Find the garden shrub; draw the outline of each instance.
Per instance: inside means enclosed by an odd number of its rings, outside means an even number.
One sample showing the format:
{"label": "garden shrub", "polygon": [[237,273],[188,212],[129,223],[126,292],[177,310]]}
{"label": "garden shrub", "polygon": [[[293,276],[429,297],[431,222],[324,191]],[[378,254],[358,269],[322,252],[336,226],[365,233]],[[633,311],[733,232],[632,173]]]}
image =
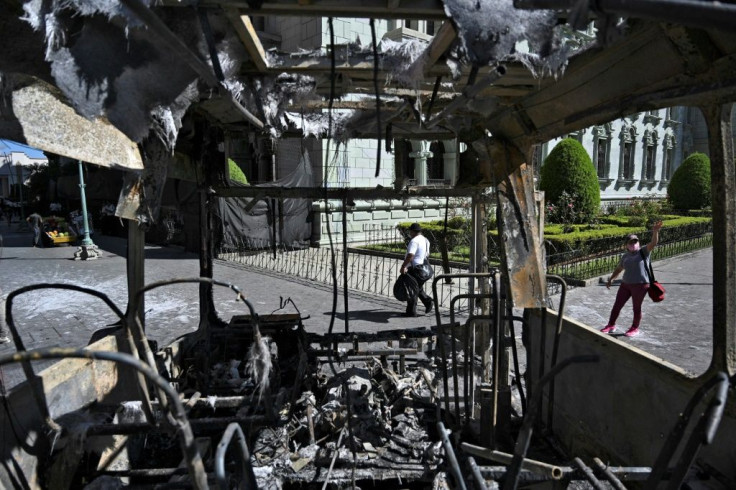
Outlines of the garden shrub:
{"label": "garden shrub", "polygon": [[[571,259],[571,252],[575,257],[596,256],[604,255],[623,249],[625,238],[629,233],[635,233],[639,236],[641,243],[646,244],[651,240],[651,221],[642,222],[642,225],[630,226],[627,221],[632,217],[608,216],[602,218],[600,225],[593,229],[586,224],[570,225],[571,231],[566,231],[569,225],[553,224],[545,225],[544,244],[548,260],[550,265]],[[444,220],[440,220],[422,223],[423,233],[431,243],[433,255],[440,251],[443,238],[447,239],[448,251],[451,255],[468,257],[469,252],[470,220],[461,217],[453,218],[453,228],[448,227],[446,236],[444,232]],[[664,225],[660,232],[660,243],[683,240],[695,236],[701,236],[712,231],[712,220],[708,217],[692,217],[669,215],[663,215]],[[501,241],[497,230],[491,228],[488,232],[488,258],[492,261],[500,256]],[[400,230],[408,236],[409,222],[397,224]],[[403,244],[396,244],[400,250],[395,251],[404,252]]]}
{"label": "garden shrub", "polygon": [[711,189],[710,182],[711,176],[710,161],[707,155],[700,153],[693,153],[684,160],[674,173],[668,186],[669,198],[674,209],[683,210],[702,209],[711,205]]}
{"label": "garden shrub", "polygon": [[663,214],[670,211],[670,208],[666,200],[652,199],[644,199],[632,198],[627,206],[620,207],[614,212],[618,216],[637,216],[646,217]]}
{"label": "garden shrub", "polygon": [[[448,221],[447,233],[445,233],[444,220],[440,220],[420,223],[423,229],[422,234],[429,240],[432,253],[439,250],[445,242],[449,251],[466,244],[467,240],[466,235],[470,232],[465,228],[470,226],[470,222],[461,217],[456,217]],[[409,227],[413,224],[408,222],[398,223],[397,227],[405,237],[409,237]],[[449,226],[452,221],[453,227]]]}
{"label": "garden shrub", "polygon": [[590,157],[579,142],[571,138],[566,138],[559,142],[546,158],[540,172],[540,189],[545,191],[545,200],[556,208],[563,206],[566,214],[570,208],[574,210],[574,216],[568,215],[568,219],[574,219],[574,222],[581,223],[587,222],[598,214],[600,206],[600,191],[597,174]]}
{"label": "garden shrub", "polygon": [[[560,233],[553,225],[545,227],[545,244],[547,255],[551,263],[555,263],[554,254],[560,254],[573,251],[580,256],[603,254],[622,249],[626,235],[630,233],[638,234],[641,244],[647,244],[651,238],[650,222],[645,226],[628,226],[602,225],[602,229],[588,230],[579,225],[575,227],[575,231],[568,233]],[[659,242],[677,241],[694,236],[699,236],[712,231],[711,218],[669,216],[665,216],[665,223],[660,232]]]}
{"label": "garden shrub", "polygon": [[247,179],[245,175],[236,162],[231,159],[228,159],[229,177],[231,181],[240,183],[245,185],[249,184]]}

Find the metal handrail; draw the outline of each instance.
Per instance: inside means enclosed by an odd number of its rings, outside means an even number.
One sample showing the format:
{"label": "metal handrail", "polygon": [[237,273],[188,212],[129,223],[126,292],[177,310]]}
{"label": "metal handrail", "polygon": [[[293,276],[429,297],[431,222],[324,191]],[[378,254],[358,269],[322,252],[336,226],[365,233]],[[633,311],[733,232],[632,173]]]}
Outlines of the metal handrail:
{"label": "metal handrail", "polygon": [[241,472],[238,488],[243,490],[258,489],[257,484],[250,459],[250,454],[247,445],[246,438],[240,426],[236,421],[228,425],[217,447],[215,461],[215,474],[218,486],[222,490],[230,490],[227,480],[224,463],[227,450],[234,436],[237,437],[238,447],[240,454]]}
{"label": "metal handrail", "polygon": [[513,458],[508,470],[502,486],[502,490],[516,490],[521,469],[522,464],[528,450],[533,431],[533,425],[538,413],[538,408],[541,402],[544,385],[547,383],[568,366],[574,363],[599,362],[599,356],[595,355],[584,355],[571,357],[564,360],[542,377],[531,398],[515,446]]}
{"label": "metal handrail", "polygon": [[[436,275],[433,280],[432,285],[434,304],[437,305],[439,297],[437,289],[437,283],[441,280],[449,278],[481,278],[485,277],[489,278],[497,272],[495,271],[484,273],[472,273],[446,274]],[[444,399],[446,408],[449,413],[450,402],[449,397],[449,382],[445,371],[443,378]],[[441,320],[439,308],[434,307],[438,336],[442,340],[445,335]],[[442,361],[445,366],[447,363],[447,351],[446,353],[444,342],[439,341],[438,344]]]}
{"label": "metal handrail", "polygon": [[[6,322],[11,334],[18,353],[27,351],[17,328],[13,314],[13,303],[16,297],[29,292],[44,289],[58,289],[75,291],[91,295],[100,299],[117,315],[122,324],[126,325],[125,320],[125,315],[107,295],[96,290],[72,284],[56,283],[40,283],[19,288],[9,293],[6,300],[5,311]],[[30,362],[21,362],[22,368],[31,387],[31,391],[36,401],[48,427],[57,434],[61,431],[61,427],[53,420],[46,404],[43,389],[36,381],[37,377]],[[143,408],[149,422],[153,422],[153,414],[146,384],[139,374],[139,386],[143,400]],[[130,329],[125,327],[126,336],[133,355],[137,357],[138,353]]]}
{"label": "metal handrail", "polygon": [[677,424],[671,431],[660,452],[645,485],[646,490],[656,488],[668,469],[668,465],[684,436],[686,428],[695,409],[711,390],[716,386],[716,392],[711,400],[707,409],[700,418],[697,426],[691,433],[671,478],[669,488],[679,488],[678,481],[682,481],[701,445],[707,445],[711,443],[719,424],[725,408],[729,383],[728,376],[723,372],[718,372],[697,390],[679,416]]}
{"label": "metal handrail", "polygon": [[[188,419],[183,405],[176,392],[165,379],[143,361],[128,354],[117,352],[97,351],[62,348],[51,348],[18,352],[0,356],[0,366],[16,362],[27,363],[37,360],[74,358],[109,361],[125,365],[134,369],[149,380],[169,398],[173,407],[172,416],[181,435],[180,442],[194,489],[208,490],[207,479],[202,459],[196,444],[191,426]],[[45,412],[49,412],[44,402]]]}
{"label": "metal handrail", "polygon": [[[550,369],[554,369],[557,363],[558,354],[563,324],[564,312],[567,290],[567,285],[564,279],[559,276],[549,274],[545,277],[549,281],[558,282],[561,287],[561,292],[557,315],[557,319]],[[555,382],[554,378],[550,381],[548,416],[547,425],[548,429],[552,430],[553,419],[554,415],[554,404]],[[541,359],[542,364],[545,361]]]}
{"label": "metal handrail", "polygon": [[451,443],[449,439],[449,433],[442,422],[438,421],[436,425],[439,436],[445,451],[450,468],[449,469],[455,480],[455,488],[462,490],[467,490],[463,476],[459,466],[458,461]]}

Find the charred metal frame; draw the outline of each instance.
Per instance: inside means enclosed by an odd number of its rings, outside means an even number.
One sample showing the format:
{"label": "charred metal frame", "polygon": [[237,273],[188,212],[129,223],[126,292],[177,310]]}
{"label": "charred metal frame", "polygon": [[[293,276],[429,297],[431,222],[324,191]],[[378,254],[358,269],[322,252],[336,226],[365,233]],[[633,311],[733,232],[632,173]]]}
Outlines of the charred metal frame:
{"label": "charred metal frame", "polygon": [[[140,360],[128,354],[117,352],[110,352],[57,348],[25,351],[0,356],[0,366],[16,362],[27,364],[34,360],[75,358],[108,361],[128,366],[153,383],[171,402],[170,412],[176,431],[181,433],[180,442],[182,451],[191,479],[192,486],[199,490],[205,490],[209,488],[203,462],[184,408],[177,393],[166,380],[153,369]],[[38,405],[43,412],[48,413],[48,407],[44,401]]]}
{"label": "charred metal frame", "polygon": [[220,490],[230,490],[228,483],[225,468],[225,455],[234,436],[237,441],[237,447],[240,453],[241,471],[241,482],[240,487],[246,490],[257,488],[255,477],[250,460],[250,454],[247,445],[246,438],[239,424],[234,422],[228,425],[217,448],[215,463],[215,473]]}
{"label": "charred metal frame", "polygon": [[[484,319],[493,325],[497,338],[499,335],[501,321],[500,300],[500,288],[499,275],[497,271],[486,273],[444,274],[434,276],[432,287],[434,303],[438,304],[437,284],[440,280],[465,278],[484,279],[493,279],[494,288],[490,294],[465,294],[456,296],[451,300],[450,311],[450,328],[455,331],[454,310],[453,305],[458,299],[466,298],[481,299],[485,298],[494,300],[494,307],[491,313],[492,317]],[[451,342],[454,389],[455,413],[459,419],[461,412],[458,392],[460,388],[457,370],[457,354],[453,332],[446,334],[445,327],[442,323],[439,310],[435,307],[435,315],[438,339],[438,346],[443,365],[447,366],[448,357],[445,345],[445,338]],[[475,320],[480,320],[484,318],[477,317],[470,320],[466,326],[471,326],[466,331],[465,352],[464,356],[465,360],[464,367],[466,375],[464,380],[467,388],[468,376],[468,369],[472,378],[474,367],[472,366],[474,355],[469,338],[473,337],[473,329]],[[450,403],[450,390],[447,369],[442,369],[443,387],[446,417],[452,413]],[[466,421],[470,419],[471,390],[465,389],[464,396]],[[497,340],[494,344],[496,349],[502,349]],[[497,375],[496,366],[494,366],[494,380]],[[494,384],[494,393],[497,393],[497,384]],[[494,394],[494,408],[496,403]],[[495,428],[495,415],[493,419]]]}
{"label": "charred metal frame", "polygon": [[[523,307],[541,307],[546,288],[539,254],[539,234],[533,219],[532,178],[526,157],[531,143],[624,111],[690,101],[706,105],[703,109],[707,121],[712,164],[714,231],[714,258],[725,272],[714,277],[714,339],[713,362],[707,374],[719,373],[701,389],[686,410],[687,417],[714,384],[718,390],[688,445],[669,485],[677,485],[686,466],[684,459],[697,453],[698,444],[710,442],[725,407],[728,378],[736,373],[736,209],[736,175],[730,118],[734,104],[722,104],[734,95],[734,75],[716,70],[702,78],[685,73],[682,80],[628,93],[625,87],[607,92],[593,103],[560,109],[553,117],[535,119],[529,114],[550,113],[558,106],[553,94],[587,84],[592,79],[588,73],[556,87],[542,87],[538,93],[488,117],[476,125],[499,136],[475,141],[484,149],[492,180],[498,187],[499,222],[505,238],[504,275],[510,302]],[[409,190],[400,194],[393,190],[296,188],[234,189],[209,181],[201,183],[201,279],[175,281],[200,283],[201,311],[200,333],[217,322],[212,299],[212,285],[232,286],[212,280],[211,201],[215,196],[244,195],[260,198],[306,197],[343,199],[343,216],[347,199],[407,196],[479,195],[478,190]],[[271,0],[257,8],[242,1],[226,2],[233,15],[349,15],[357,14],[387,18],[447,19],[440,2],[433,0],[405,0],[400,3],[367,0],[356,6],[336,0],[314,0],[307,5],[279,0]],[[648,0],[634,3],[621,0],[601,0],[590,3],[598,14],[627,14],[659,21],[671,20],[688,25],[731,29],[736,18],[736,9],[731,5],[683,0]],[[133,224],[129,232],[129,290],[139,292],[129,298],[127,316],[108,304],[123,321],[130,347],[136,357],[121,362],[134,365],[140,374],[156,366],[144,333],[143,292],[164,284],[130,288],[133,282],[142,280],[143,260],[143,231]],[[521,477],[526,452],[545,384],[550,382],[548,426],[553,427],[554,376],[573,361],[591,362],[593,358],[572,358],[557,364],[566,289],[564,282],[550,369],[533,388],[514,455],[503,487],[515,489]],[[220,88],[220,82],[210,67],[187,48],[152,11],[137,0],[122,1],[134,13],[211,87]],[[472,297],[494,299],[493,424],[496,428],[502,339],[499,275],[494,273],[494,293]],[[0,358],[0,362],[21,362],[31,385],[35,375],[30,364],[31,358],[93,356],[85,351],[50,350],[22,353]],[[579,8],[577,14],[588,13],[585,3],[568,0],[516,0],[517,6],[572,9]],[[434,126],[445,115],[476,95],[482,87],[476,82],[432,119],[427,126]],[[167,383],[156,380],[160,407],[165,408],[169,397],[176,415],[183,415],[183,409]],[[459,486],[465,485],[444,425],[438,423],[438,431],[447,448],[451,469]],[[616,475],[644,475],[643,469],[616,470],[596,461],[598,468],[616,486]],[[563,475],[583,472],[594,485],[599,485],[596,475],[580,458],[574,459],[578,469],[562,468]],[[468,383],[473,384],[472,368],[468,378],[469,334],[465,346],[465,416],[469,419]],[[203,474],[193,457],[191,440],[185,445],[193,476],[201,483]],[[460,417],[456,347],[452,340],[456,414]],[[236,102],[231,100],[247,123],[260,129],[264,124]],[[480,467],[468,459],[477,486],[482,487],[479,477],[497,471]],[[634,45],[655,37],[658,27],[638,30]],[[661,457],[677,448],[679,425],[671,434]],[[63,285],[39,285],[15,291],[8,298],[8,313],[16,295],[32,290]],[[506,74],[500,65],[481,79],[486,84]],[[10,313],[7,320],[19,351],[24,348]],[[446,50],[457,33],[447,27],[440,46]],[[448,374],[444,372],[445,413],[450,413]],[[423,67],[422,74],[428,75],[432,64],[442,53],[428,51],[425,58],[437,55]],[[666,474],[666,462],[656,465],[650,479]],[[234,289],[250,310],[257,331],[258,316],[239,291]],[[140,381],[148,412],[152,411],[146,384]],[[371,355],[378,351],[360,351],[354,336],[354,355]],[[225,3],[213,0],[199,5],[203,8],[220,7]],[[436,311],[438,334],[447,334]],[[191,2],[164,1],[164,6],[187,5]],[[444,341],[439,341],[440,355],[447,362]],[[441,278],[462,276],[439,276],[434,279],[433,292],[437,300],[436,282]],[[104,299],[101,294],[82,288],[75,289]],[[99,359],[112,360],[112,354],[95,354]],[[406,355],[409,350],[395,349],[390,354]],[[34,395],[41,400],[44,395],[36,385]],[[47,424],[54,426],[46,407]],[[267,64],[257,71],[263,73],[270,69]],[[375,59],[371,68],[376,82]],[[346,312],[349,298],[345,287]],[[456,330],[453,317],[449,329]],[[243,438],[232,430],[227,434]],[[539,373],[544,374],[543,358]],[[484,274],[464,277],[490,277]]]}
{"label": "charred metal frame", "polygon": [[502,490],[514,490],[518,487],[519,475],[523,461],[526,455],[530,443],[534,425],[539,409],[542,397],[543,387],[552,379],[563,370],[572,364],[577,363],[598,362],[598,356],[576,356],[564,360],[548,372],[540,381],[531,397],[525,417],[515,445],[514,454],[502,486]]}
{"label": "charred metal frame", "polygon": [[678,422],[667,437],[644,488],[652,490],[657,487],[668,469],[669,463],[679,446],[684,436],[686,429],[695,409],[715,387],[715,392],[704,414],[700,416],[698,425],[694,428],[681,452],[668,483],[668,490],[675,490],[680,488],[688,471],[692,465],[701,446],[710,444],[715,436],[726,406],[728,391],[730,386],[729,377],[723,372],[719,372],[698,389],[678,418]]}

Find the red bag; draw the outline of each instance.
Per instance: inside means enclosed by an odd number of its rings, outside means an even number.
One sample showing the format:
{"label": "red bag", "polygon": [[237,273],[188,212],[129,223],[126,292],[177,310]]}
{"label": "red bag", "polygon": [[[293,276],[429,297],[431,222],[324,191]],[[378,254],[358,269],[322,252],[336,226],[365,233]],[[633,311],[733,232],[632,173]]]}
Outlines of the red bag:
{"label": "red bag", "polygon": [[648,263],[642,249],[640,253],[642,258],[645,262],[645,269],[649,277],[650,285],[647,291],[650,298],[653,302],[662,302],[665,298],[665,288],[661,284],[656,281],[651,264],[651,257]]}
{"label": "red bag", "polygon": [[665,289],[659,282],[654,281],[651,282],[647,292],[649,296],[653,302],[660,302],[664,300],[665,296]]}

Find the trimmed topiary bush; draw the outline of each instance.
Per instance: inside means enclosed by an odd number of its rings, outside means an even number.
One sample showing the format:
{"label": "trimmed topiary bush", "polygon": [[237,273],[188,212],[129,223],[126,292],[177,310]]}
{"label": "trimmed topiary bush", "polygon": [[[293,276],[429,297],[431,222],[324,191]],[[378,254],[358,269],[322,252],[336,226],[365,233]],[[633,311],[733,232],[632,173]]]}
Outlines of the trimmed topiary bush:
{"label": "trimmed topiary bush", "polygon": [[[576,139],[566,138],[559,142],[546,158],[542,167],[539,186],[541,190],[545,191],[545,198],[547,202],[554,206],[574,207],[574,222],[581,223],[588,222],[599,213],[600,203],[600,191],[597,174],[590,157],[582,146]],[[560,199],[564,198],[565,202],[561,204]]]}
{"label": "trimmed topiary bush", "polygon": [[229,175],[231,181],[240,183],[245,185],[249,185],[248,181],[245,175],[238,165],[232,159],[228,159]]}
{"label": "trimmed topiary bush", "polygon": [[706,208],[711,205],[711,170],[709,157],[702,153],[693,153],[684,160],[674,173],[668,187],[668,196],[673,208],[677,210],[689,210]]}

